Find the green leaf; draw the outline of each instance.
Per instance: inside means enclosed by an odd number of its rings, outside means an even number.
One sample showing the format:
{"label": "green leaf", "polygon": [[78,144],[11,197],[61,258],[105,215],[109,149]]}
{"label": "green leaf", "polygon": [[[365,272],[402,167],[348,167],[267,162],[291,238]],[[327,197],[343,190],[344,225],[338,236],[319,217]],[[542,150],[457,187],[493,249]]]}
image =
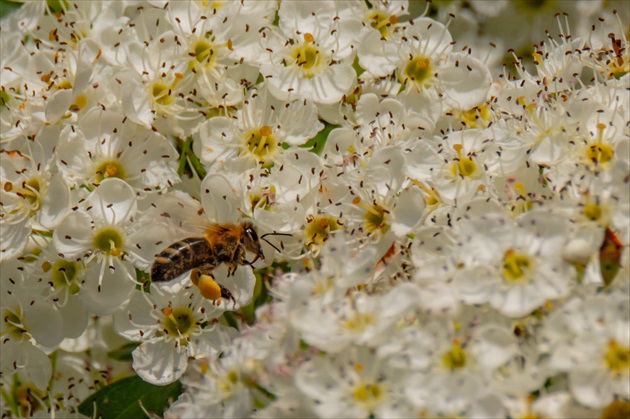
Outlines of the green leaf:
{"label": "green leaf", "polygon": [[309,140],[304,144],[300,147],[306,148],[310,148],[312,152],[317,153],[315,154],[320,154],[325,144],[329,134],[333,129],[338,128],[338,126],[327,123],[324,123],[325,125],[324,129],[321,131],[314,137]]}
{"label": "green leaf", "polygon": [[192,137],[188,137],[183,144],[180,152],[180,156],[177,173],[181,177],[186,167],[187,162],[186,158],[187,154],[191,147],[192,141]]}
{"label": "green leaf", "polygon": [[617,237],[613,231],[608,227],[605,232],[605,237],[600,249],[600,270],[605,286],[608,286],[612,283],[620,269],[621,265],[621,258],[623,246],[622,242]]}
{"label": "green leaf", "polygon": [[47,0],[47,3],[50,8],[51,12],[56,14],[68,9],[69,9],[69,2],[66,0]]}
{"label": "green leaf", "polygon": [[21,7],[23,3],[17,3],[12,1],[4,0],[0,0],[0,18],[2,18]]}
{"label": "green leaf", "polygon": [[120,361],[127,362],[131,362],[133,358],[132,357],[132,353],[135,348],[139,346],[139,342],[131,342],[126,344],[125,344],[117,349],[108,352],[107,354],[109,358]]}
{"label": "green leaf", "polygon": [[147,416],[141,405],[148,412],[162,417],[164,410],[182,394],[182,384],[178,381],[165,386],[155,386],[144,381],[138,376],[132,376],[114,382],[84,400],[79,407],[79,412],[89,417],[116,418],[142,418]]}
{"label": "green leaf", "polygon": [[233,312],[226,311],[223,314],[219,319],[220,323],[234,328],[239,331],[239,327],[238,322]]}

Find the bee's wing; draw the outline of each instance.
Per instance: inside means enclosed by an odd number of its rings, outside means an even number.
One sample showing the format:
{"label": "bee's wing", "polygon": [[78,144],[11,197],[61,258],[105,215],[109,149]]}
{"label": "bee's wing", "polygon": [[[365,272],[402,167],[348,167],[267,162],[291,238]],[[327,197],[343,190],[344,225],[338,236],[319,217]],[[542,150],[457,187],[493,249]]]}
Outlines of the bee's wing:
{"label": "bee's wing", "polygon": [[233,230],[237,227],[229,224],[209,223],[206,228],[205,232],[206,236],[221,237],[229,233],[237,233]]}

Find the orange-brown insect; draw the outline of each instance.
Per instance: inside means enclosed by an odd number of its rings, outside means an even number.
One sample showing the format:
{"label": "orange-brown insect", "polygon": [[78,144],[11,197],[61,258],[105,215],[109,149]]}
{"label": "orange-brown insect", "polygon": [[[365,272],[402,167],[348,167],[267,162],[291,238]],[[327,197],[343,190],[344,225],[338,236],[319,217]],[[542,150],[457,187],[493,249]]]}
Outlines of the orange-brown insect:
{"label": "orange-brown insect", "polygon": [[[169,281],[190,270],[193,284],[198,286],[203,296],[216,301],[220,297],[234,301],[231,292],[223,286],[215,282],[211,272],[223,262],[228,268],[228,276],[233,275],[239,265],[251,265],[264,256],[261,246],[260,239],[267,241],[270,245],[278,250],[273,244],[269,243],[264,237],[268,235],[289,235],[282,233],[267,233],[259,238],[256,229],[250,221],[234,224],[213,224],[207,228],[203,236],[186,238],[172,244],[157,255],[151,268],[151,281],[156,282]],[[256,256],[251,262],[245,258],[247,251],[252,253]]]}

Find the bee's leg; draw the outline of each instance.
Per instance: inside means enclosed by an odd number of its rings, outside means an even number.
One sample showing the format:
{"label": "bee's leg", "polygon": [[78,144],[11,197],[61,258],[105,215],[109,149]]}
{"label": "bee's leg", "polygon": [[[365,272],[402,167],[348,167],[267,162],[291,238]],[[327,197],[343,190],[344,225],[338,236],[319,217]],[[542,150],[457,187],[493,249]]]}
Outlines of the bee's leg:
{"label": "bee's leg", "polygon": [[197,268],[193,268],[191,271],[190,275],[191,281],[193,284],[193,285],[197,286],[199,281],[199,269]]}
{"label": "bee's leg", "polygon": [[221,288],[221,297],[232,302],[233,303],[233,307],[235,307],[236,303],[236,302],[231,292],[225,287],[219,284]]}
{"label": "bee's leg", "polygon": [[236,270],[238,266],[239,265],[235,264],[229,263],[231,264],[226,264],[227,268],[227,276],[229,277],[234,275]]}
{"label": "bee's leg", "polygon": [[[205,282],[210,280],[220,288],[220,295],[216,295],[212,291],[208,296],[212,295],[209,299],[213,300],[217,304],[221,304],[218,301],[220,297],[226,300],[232,301],[234,307],[237,304],[231,292],[226,287],[219,283],[215,281],[214,276],[211,274],[215,267],[213,264],[206,264],[194,269],[191,272],[191,281],[194,285],[198,286],[200,278],[205,277]],[[229,267],[228,270],[228,276],[230,276],[229,273]]]}
{"label": "bee's leg", "polygon": [[216,267],[216,265],[212,263],[207,263],[192,269],[190,274],[191,282],[197,287],[200,275],[204,275],[208,276],[213,277],[212,272]]}

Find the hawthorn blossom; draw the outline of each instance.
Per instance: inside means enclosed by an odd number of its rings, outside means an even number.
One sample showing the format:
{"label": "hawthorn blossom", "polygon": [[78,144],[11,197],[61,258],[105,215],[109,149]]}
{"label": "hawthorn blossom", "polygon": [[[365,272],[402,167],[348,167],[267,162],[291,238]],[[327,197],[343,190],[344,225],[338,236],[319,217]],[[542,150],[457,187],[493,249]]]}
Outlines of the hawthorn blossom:
{"label": "hawthorn blossom", "polygon": [[117,178],[103,180],[97,188],[72,212],[66,216],[54,233],[53,244],[63,258],[79,260],[85,257],[85,281],[82,287],[81,296],[85,305],[92,312],[102,314],[114,312],[119,305],[126,301],[137,282],[134,267],[148,268],[152,262],[155,249],[155,239],[161,232],[148,225],[141,226],[136,219],[137,204],[134,192],[128,184]]}
{"label": "hawthorn blossom", "polygon": [[349,91],[355,80],[356,74],[352,66],[355,48],[354,34],[360,29],[360,21],[349,14],[345,14],[347,7],[352,3],[341,3],[322,1],[309,3],[299,2],[282,2],[278,12],[279,19],[278,26],[265,32],[265,53],[260,57],[261,65],[260,69],[269,90],[273,95],[282,100],[297,98],[309,99],[316,103],[330,104],[338,101]]}
{"label": "hawthorn blossom", "polygon": [[[170,396],[138,406],[149,416],[182,417],[365,417],[626,417],[629,410],[630,172],[628,9],[623,2],[489,2],[329,1],[128,1],[120,2],[28,2],[2,20],[0,84],[0,309],[1,313],[0,413],[12,417],[95,416],[105,404],[120,416],[109,390],[124,387],[129,375],[162,387]],[[237,247],[257,238],[243,224],[255,229],[262,251],[200,273],[185,262],[171,281],[151,277],[153,263],[174,251],[179,240],[197,238],[206,252],[221,252],[217,225],[230,226]]]}

